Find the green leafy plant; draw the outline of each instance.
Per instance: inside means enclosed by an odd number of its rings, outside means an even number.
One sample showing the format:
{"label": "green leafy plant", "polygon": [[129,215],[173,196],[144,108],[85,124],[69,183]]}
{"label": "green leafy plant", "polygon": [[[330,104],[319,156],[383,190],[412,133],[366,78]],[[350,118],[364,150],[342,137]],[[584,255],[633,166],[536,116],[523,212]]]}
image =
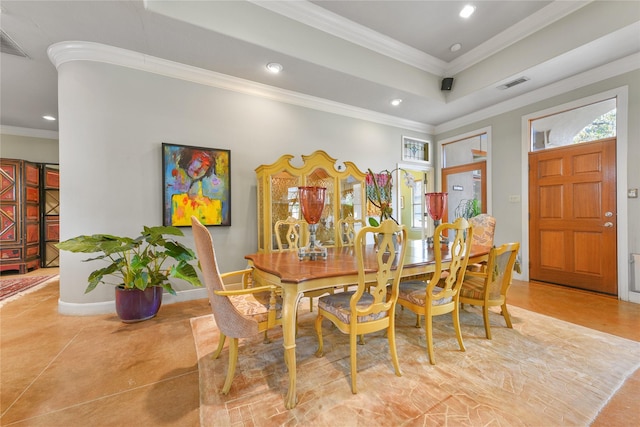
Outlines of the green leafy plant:
{"label": "green leafy plant", "polygon": [[[190,262],[197,260],[195,252],[169,236],[185,236],[178,227],[162,226],[150,227],[144,226],[143,230],[140,235],[135,238],[116,236],[107,234],[81,235],[56,244],[59,249],[77,253],[95,253],[102,252],[99,256],[82,260],[86,262],[100,260],[107,262],[106,266],[92,272],[88,279],[89,283],[84,293],[92,291],[100,283],[116,285],[121,285],[130,289],[136,288],[142,290],[152,286],[160,286],[173,295],[177,295],[168,278],[182,279],[197,287],[202,286],[195,268]],[[169,259],[177,262],[168,268],[162,265]],[[109,277],[118,278],[115,282],[107,281]]]}
{"label": "green leafy plant", "polygon": [[461,217],[467,219],[467,220],[478,215],[482,213],[481,211],[480,202],[476,199],[462,199],[454,211],[455,218]]}

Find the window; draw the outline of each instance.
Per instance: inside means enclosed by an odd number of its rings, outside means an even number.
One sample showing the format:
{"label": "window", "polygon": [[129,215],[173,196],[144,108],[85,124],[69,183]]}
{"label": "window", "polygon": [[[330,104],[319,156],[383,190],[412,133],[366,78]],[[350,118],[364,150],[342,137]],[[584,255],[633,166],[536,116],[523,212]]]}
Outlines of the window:
{"label": "window", "polygon": [[547,116],[530,120],[530,134],[531,151],[536,151],[608,138],[616,136],[616,98],[609,99]]}

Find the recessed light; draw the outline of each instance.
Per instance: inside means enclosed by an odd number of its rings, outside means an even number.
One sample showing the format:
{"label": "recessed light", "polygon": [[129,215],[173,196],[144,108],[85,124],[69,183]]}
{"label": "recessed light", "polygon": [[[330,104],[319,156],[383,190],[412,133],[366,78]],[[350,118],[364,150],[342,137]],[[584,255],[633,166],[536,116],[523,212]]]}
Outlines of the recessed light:
{"label": "recessed light", "polygon": [[41,117],[44,119],[50,121],[54,121],[57,119],[53,116],[49,115],[45,115]]}
{"label": "recessed light", "polygon": [[267,70],[275,74],[279,73],[283,70],[283,66],[281,64],[277,63],[268,63],[266,66]]}
{"label": "recessed light", "polygon": [[476,8],[474,7],[476,6],[469,5],[465,5],[459,14],[460,17],[465,18],[469,18],[474,12]]}
{"label": "recessed light", "polygon": [[391,101],[391,105],[394,106],[399,106],[402,102],[404,100],[400,99],[394,99]]}
{"label": "recessed light", "polygon": [[450,48],[450,50],[451,52],[455,52],[461,49],[461,44],[459,43],[455,43]]}

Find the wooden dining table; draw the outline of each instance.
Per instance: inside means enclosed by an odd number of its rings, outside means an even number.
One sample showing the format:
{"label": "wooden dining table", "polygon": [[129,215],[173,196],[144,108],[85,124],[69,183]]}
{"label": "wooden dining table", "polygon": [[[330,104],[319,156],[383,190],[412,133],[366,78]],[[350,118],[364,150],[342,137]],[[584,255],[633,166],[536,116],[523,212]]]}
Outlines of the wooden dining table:
{"label": "wooden dining table", "polygon": [[[272,284],[281,288],[283,297],[282,316],[284,358],[289,374],[289,387],[285,403],[287,409],[295,408],[297,402],[296,389],[296,324],[298,303],[304,292],[314,290],[338,287],[358,283],[357,261],[353,247],[335,247],[328,249],[327,259],[299,260],[297,252],[270,252],[250,254],[245,256],[254,270],[254,281],[260,284]],[[421,240],[407,241],[402,277],[424,275],[435,272],[434,250]],[[375,260],[376,248],[372,245],[368,245],[365,250],[365,273],[372,275],[366,280],[373,282],[375,278]],[[472,246],[469,263],[478,263],[486,260],[488,256],[488,248],[479,246]],[[446,269],[450,258],[448,246],[442,246],[442,268]]]}

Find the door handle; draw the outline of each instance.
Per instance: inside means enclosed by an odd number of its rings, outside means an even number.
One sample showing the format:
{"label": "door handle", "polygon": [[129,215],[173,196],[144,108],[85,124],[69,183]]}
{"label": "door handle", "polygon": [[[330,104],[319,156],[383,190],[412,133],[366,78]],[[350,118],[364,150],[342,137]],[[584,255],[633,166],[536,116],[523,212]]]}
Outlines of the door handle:
{"label": "door handle", "polygon": [[608,218],[612,217],[613,215],[614,214],[610,211],[606,211],[608,212],[605,212],[604,216]]}
{"label": "door handle", "polygon": [[604,225],[604,227],[609,228],[613,227],[613,223],[611,222],[605,222]]}

